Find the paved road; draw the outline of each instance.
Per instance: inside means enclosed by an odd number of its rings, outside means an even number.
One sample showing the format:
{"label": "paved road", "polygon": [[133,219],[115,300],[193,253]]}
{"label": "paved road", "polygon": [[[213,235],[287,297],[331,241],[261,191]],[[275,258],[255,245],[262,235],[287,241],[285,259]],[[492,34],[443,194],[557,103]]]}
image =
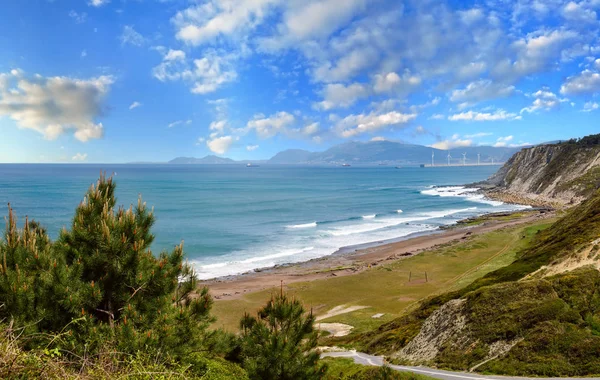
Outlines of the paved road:
{"label": "paved road", "polygon": [[[508,377],[502,376],[489,376],[472,373],[446,371],[423,367],[402,366],[396,365],[389,365],[390,368],[399,371],[410,372],[424,375],[439,379],[448,380],[509,380],[513,379],[518,380],[540,380],[541,378]],[[345,351],[343,352],[327,352],[320,355],[323,357],[339,357],[352,358],[355,363],[363,365],[382,366],[384,362],[383,357],[370,355],[354,351]],[[568,379],[573,380],[581,380],[600,379],[600,378],[544,378],[544,380],[564,380]]]}

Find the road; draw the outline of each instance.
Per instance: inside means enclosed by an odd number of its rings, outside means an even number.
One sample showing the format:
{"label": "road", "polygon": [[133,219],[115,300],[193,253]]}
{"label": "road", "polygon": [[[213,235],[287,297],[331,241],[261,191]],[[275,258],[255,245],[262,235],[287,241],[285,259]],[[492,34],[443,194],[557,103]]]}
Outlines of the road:
{"label": "road", "polygon": [[[411,372],[415,374],[420,374],[439,379],[448,380],[528,380],[528,379],[535,380],[581,380],[600,379],[600,378],[539,378],[514,377],[502,376],[487,376],[474,373],[456,372],[440,370],[424,367],[418,367],[394,365],[389,364],[388,366],[393,369],[398,371]],[[370,355],[364,353],[353,351],[346,351],[342,352],[327,352],[320,355],[323,357],[337,357],[352,358],[355,363],[363,365],[380,366],[384,365],[383,357]]]}

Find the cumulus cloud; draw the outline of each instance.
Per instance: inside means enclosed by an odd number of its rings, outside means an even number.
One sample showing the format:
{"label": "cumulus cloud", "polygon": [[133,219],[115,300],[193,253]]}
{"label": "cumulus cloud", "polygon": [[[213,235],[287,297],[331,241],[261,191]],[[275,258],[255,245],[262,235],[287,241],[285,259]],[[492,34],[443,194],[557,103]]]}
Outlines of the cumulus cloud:
{"label": "cumulus cloud", "polygon": [[578,4],[578,3],[570,1],[563,7],[562,11],[562,15],[565,19],[579,23],[592,23],[596,21],[597,17],[596,12],[592,9],[586,7],[583,2]]}
{"label": "cumulus cloud", "polygon": [[515,87],[510,85],[506,85],[499,83],[495,83],[488,79],[482,79],[468,84],[465,88],[452,91],[450,98],[451,101],[456,102],[464,102],[472,104],[492,99],[510,96],[514,93]]}
{"label": "cumulus cloud", "polygon": [[247,145],[246,148],[247,151],[254,151],[258,149],[259,147],[259,145]]}
{"label": "cumulus cloud", "polygon": [[366,85],[355,83],[347,86],[343,84],[329,84],[324,87],[323,92],[324,100],[316,104],[317,109],[328,110],[339,107],[344,108],[351,107],[358,99],[366,97],[370,94],[370,90]]}
{"label": "cumulus cloud", "polygon": [[[354,83],[347,85],[337,83],[324,85],[322,93],[324,100],[315,104],[315,108],[323,110],[330,110],[336,108],[347,108],[353,105],[359,100],[367,97],[371,95],[394,92],[399,96],[402,91],[406,94],[421,84],[421,79],[417,76],[413,75],[409,72],[405,72],[402,77],[393,71],[386,74],[376,74],[370,84]],[[433,104],[439,103],[439,98],[432,100]]]}
{"label": "cumulus cloud", "polygon": [[49,140],[53,140],[64,134],[72,133],[77,140],[84,142],[102,137],[104,132],[103,125],[94,120],[102,116],[104,101],[114,80],[111,76],[102,76],[85,80],[66,77],[43,77],[39,75],[28,77],[21,70],[13,70],[8,73],[0,73],[0,116],[7,116],[14,120],[20,128],[35,130]]}
{"label": "cumulus cloud", "polygon": [[561,102],[568,102],[568,99],[565,98],[561,99],[547,88],[544,88],[531,95],[535,98],[532,105],[521,110],[521,113],[526,112],[532,113],[540,110],[544,110],[546,111],[558,108]]}
{"label": "cumulus cloud", "polygon": [[163,82],[170,81],[177,81],[181,80],[190,83],[192,93],[199,94],[205,94],[212,93],[225,84],[234,81],[237,77],[237,73],[233,67],[232,60],[234,57],[225,55],[225,56],[218,55],[215,51],[207,51],[203,57],[199,59],[194,59],[191,63],[186,60],[186,56],[183,51],[175,50],[171,50],[163,56],[163,61],[153,69],[153,73],[154,77]]}
{"label": "cumulus cloud", "polygon": [[510,121],[515,120],[521,120],[522,117],[519,115],[514,113],[510,113],[503,110],[497,110],[492,113],[488,112],[482,112],[472,111],[464,112],[452,115],[448,117],[448,120],[453,121],[501,121],[506,120]]}
{"label": "cumulus cloud", "polygon": [[584,104],[582,111],[586,112],[590,112],[598,110],[600,107],[600,105],[596,102],[589,101]]}
{"label": "cumulus cloud", "polygon": [[395,111],[393,111],[388,113],[382,114],[373,113],[367,114],[350,115],[338,121],[335,126],[337,133],[344,138],[352,137],[367,133],[374,133],[386,127],[391,126],[405,125],[416,118],[418,114],[405,114]]}
{"label": "cumulus cloud", "polygon": [[450,139],[439,141],[431,145],[431,147],[438,149],[444,150],[448,150],[453,149],[464,147],[469,147],[473,145],[473,141],[470,139],[461,138],[458,134],[454,134]]}
{"label": "cumulus cloud", "polygon": [[561,94],[570,95],[578,95],[594,93],[600,91],[600,74],[587,69],[575,76],[568,77],[565,82],[561,87],[560,92]]}
{"label": "cumulus cloud", "polygon": [[138,46],[138,47],[143,45],[146,39],[139,33],[130,25],[126,25],[123,29],[121,36],[119,37],[122,45],[128,45]]}
{"label": "cumulus cloud", "polygon": [[129,107],[130,110],[132,110],[141,106],[142,106],[142,103],[138,102],[139,101],[134,101]]}
{"label": "cumulus cloud", "polygon": [[111,1],[109,0],[90,0],[88,4],[91,6],[96,7],[100,7],[104,5],[109,3]]}
{"label": "cumulus cloud", "polygon": [[283,19],[276,29],[277,34],[261,39],[260,44],[263,49],[269,51],[274,51],[287,48],[297,43],[317,38],[327,38],[334,32],[351,20],[355,14],[366,7],[367,0],[348,0],[341,2],[337,0],[307,0],[305,1],[291,1],[287,2],[287,7],[284,12]]}
{"label": "cumulus cloud", "polygon": [[230,1],[210,0],[201,4],[192,6],[184,10],[177,13],[172,20],[177,29],[176,37],[186,43],[196,46],[213,40],[218,37],[231,37],[237,33],[247,31],[259,25],[263,19],[268,13],[270,7],[279,0],[241,0],[234,2]]}
{"label": "cumulus cloud", "polygon": [[72,157],[72,161],[81,162],[86,161],[87,159],[87,153],[81,154],[83,153],[78,153]]}
{"label": "cumulus cloud", "polygon": [[252,130],[261,138],[267,138],[272,137],[278,134],[287,132],[287,128],[294,124],[296,120],[294,115],[284,112],[279,112],[266,118],[264,115],[256,115],[253,120],[250,120],[247,124],[247,129]]}
{"label": "cumulus cloud", "polygon": [[222,136],[220,137],[216,137],[206,141],[207,147],[213,152],[217,154],[223,154],[227,152],[233,143],[235,139],[231,136]]}

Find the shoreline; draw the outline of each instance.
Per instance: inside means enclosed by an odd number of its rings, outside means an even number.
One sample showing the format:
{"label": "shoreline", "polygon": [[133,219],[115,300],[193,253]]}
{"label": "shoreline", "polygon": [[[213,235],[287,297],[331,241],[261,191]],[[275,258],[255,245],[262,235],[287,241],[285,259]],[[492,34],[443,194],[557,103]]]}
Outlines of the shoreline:
{"label": "shoreline", "polygon": [[[283,264],[240,274],[205,280],[199,280],[200,286],[208,286],[211,294],[215,300],[230,300],[239,298],[246,294],[293,283],[312,281],[333,277],[354,275],[383,262],[404,259],[435,248],[439,246],[464,240],[471,235],[482,234],[508,227],[554,216],[554,212],[547,209],[527,209],[507,212],[485,214],[479,217],[466,219],[454,225],[430,231],[419,232],[399,238],[344,247],[330,255],[298,263]],[[508,217],[518,215],[513,219],[505,220],[494,219],[494,215]],[[472,225],[468,223],[477,223]]]}

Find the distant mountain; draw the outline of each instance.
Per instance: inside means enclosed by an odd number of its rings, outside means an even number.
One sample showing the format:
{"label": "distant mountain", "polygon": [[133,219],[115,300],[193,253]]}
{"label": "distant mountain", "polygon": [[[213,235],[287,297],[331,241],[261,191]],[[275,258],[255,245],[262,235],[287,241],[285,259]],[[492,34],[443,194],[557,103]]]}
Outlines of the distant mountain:
{"label": "distant mountain", "polygon": [[407,165],[430,164],[432,151],[434,155],[434,161],[436,165],[443,165],[448,163],[448,154],[450,154],[450,162],[454,164],[462,163],[462,154],[466,152],[466,163],[476,163],[478,154],[481,163],[505,162],[521,148],[495,147],[488,146],[468,147],[447,151],[419,145],[387,141],[373,141],[371,142],[350,142],[336,145],[323,152],[314,152],[298,149],[289,149],[278,153],[269,160],[261,161],[254,160],[246,161],[235,161],[231,159],[210,155],[203,158],[180,157],[168,162],[170,164],[230,164],[251,162],[257,164],[340,164],[345,163],[369,165],[376,164],[398,164]]}
{"label": "distant mountain", "polygon": [[203,158],[183,157],[179,157],[172,160],[167,163],[171,164],[233,164],[237,162],[233,160],[228,158],[219,157],[213,155],[209,155]]}
{"label": "distant mountain", "polygon": [[345,163],[368,164],[414,164],[431,163],[431,155],[434,154],[434,163],[440,165],[448,163],[448,154],[451,154],[450,163],[462,162],[462,154],[466,153],[467,164],[477,162],[477,153],[481,163],[506,161],[521,148],[496,147],[486,146],[460,148],[447,151],[419,145],[387,141],[375,141],[373,142],[350,142],[334,146],[323,152],[312,152],[296,149],[280,152],[267,162],[271,164],[334,164]]}

